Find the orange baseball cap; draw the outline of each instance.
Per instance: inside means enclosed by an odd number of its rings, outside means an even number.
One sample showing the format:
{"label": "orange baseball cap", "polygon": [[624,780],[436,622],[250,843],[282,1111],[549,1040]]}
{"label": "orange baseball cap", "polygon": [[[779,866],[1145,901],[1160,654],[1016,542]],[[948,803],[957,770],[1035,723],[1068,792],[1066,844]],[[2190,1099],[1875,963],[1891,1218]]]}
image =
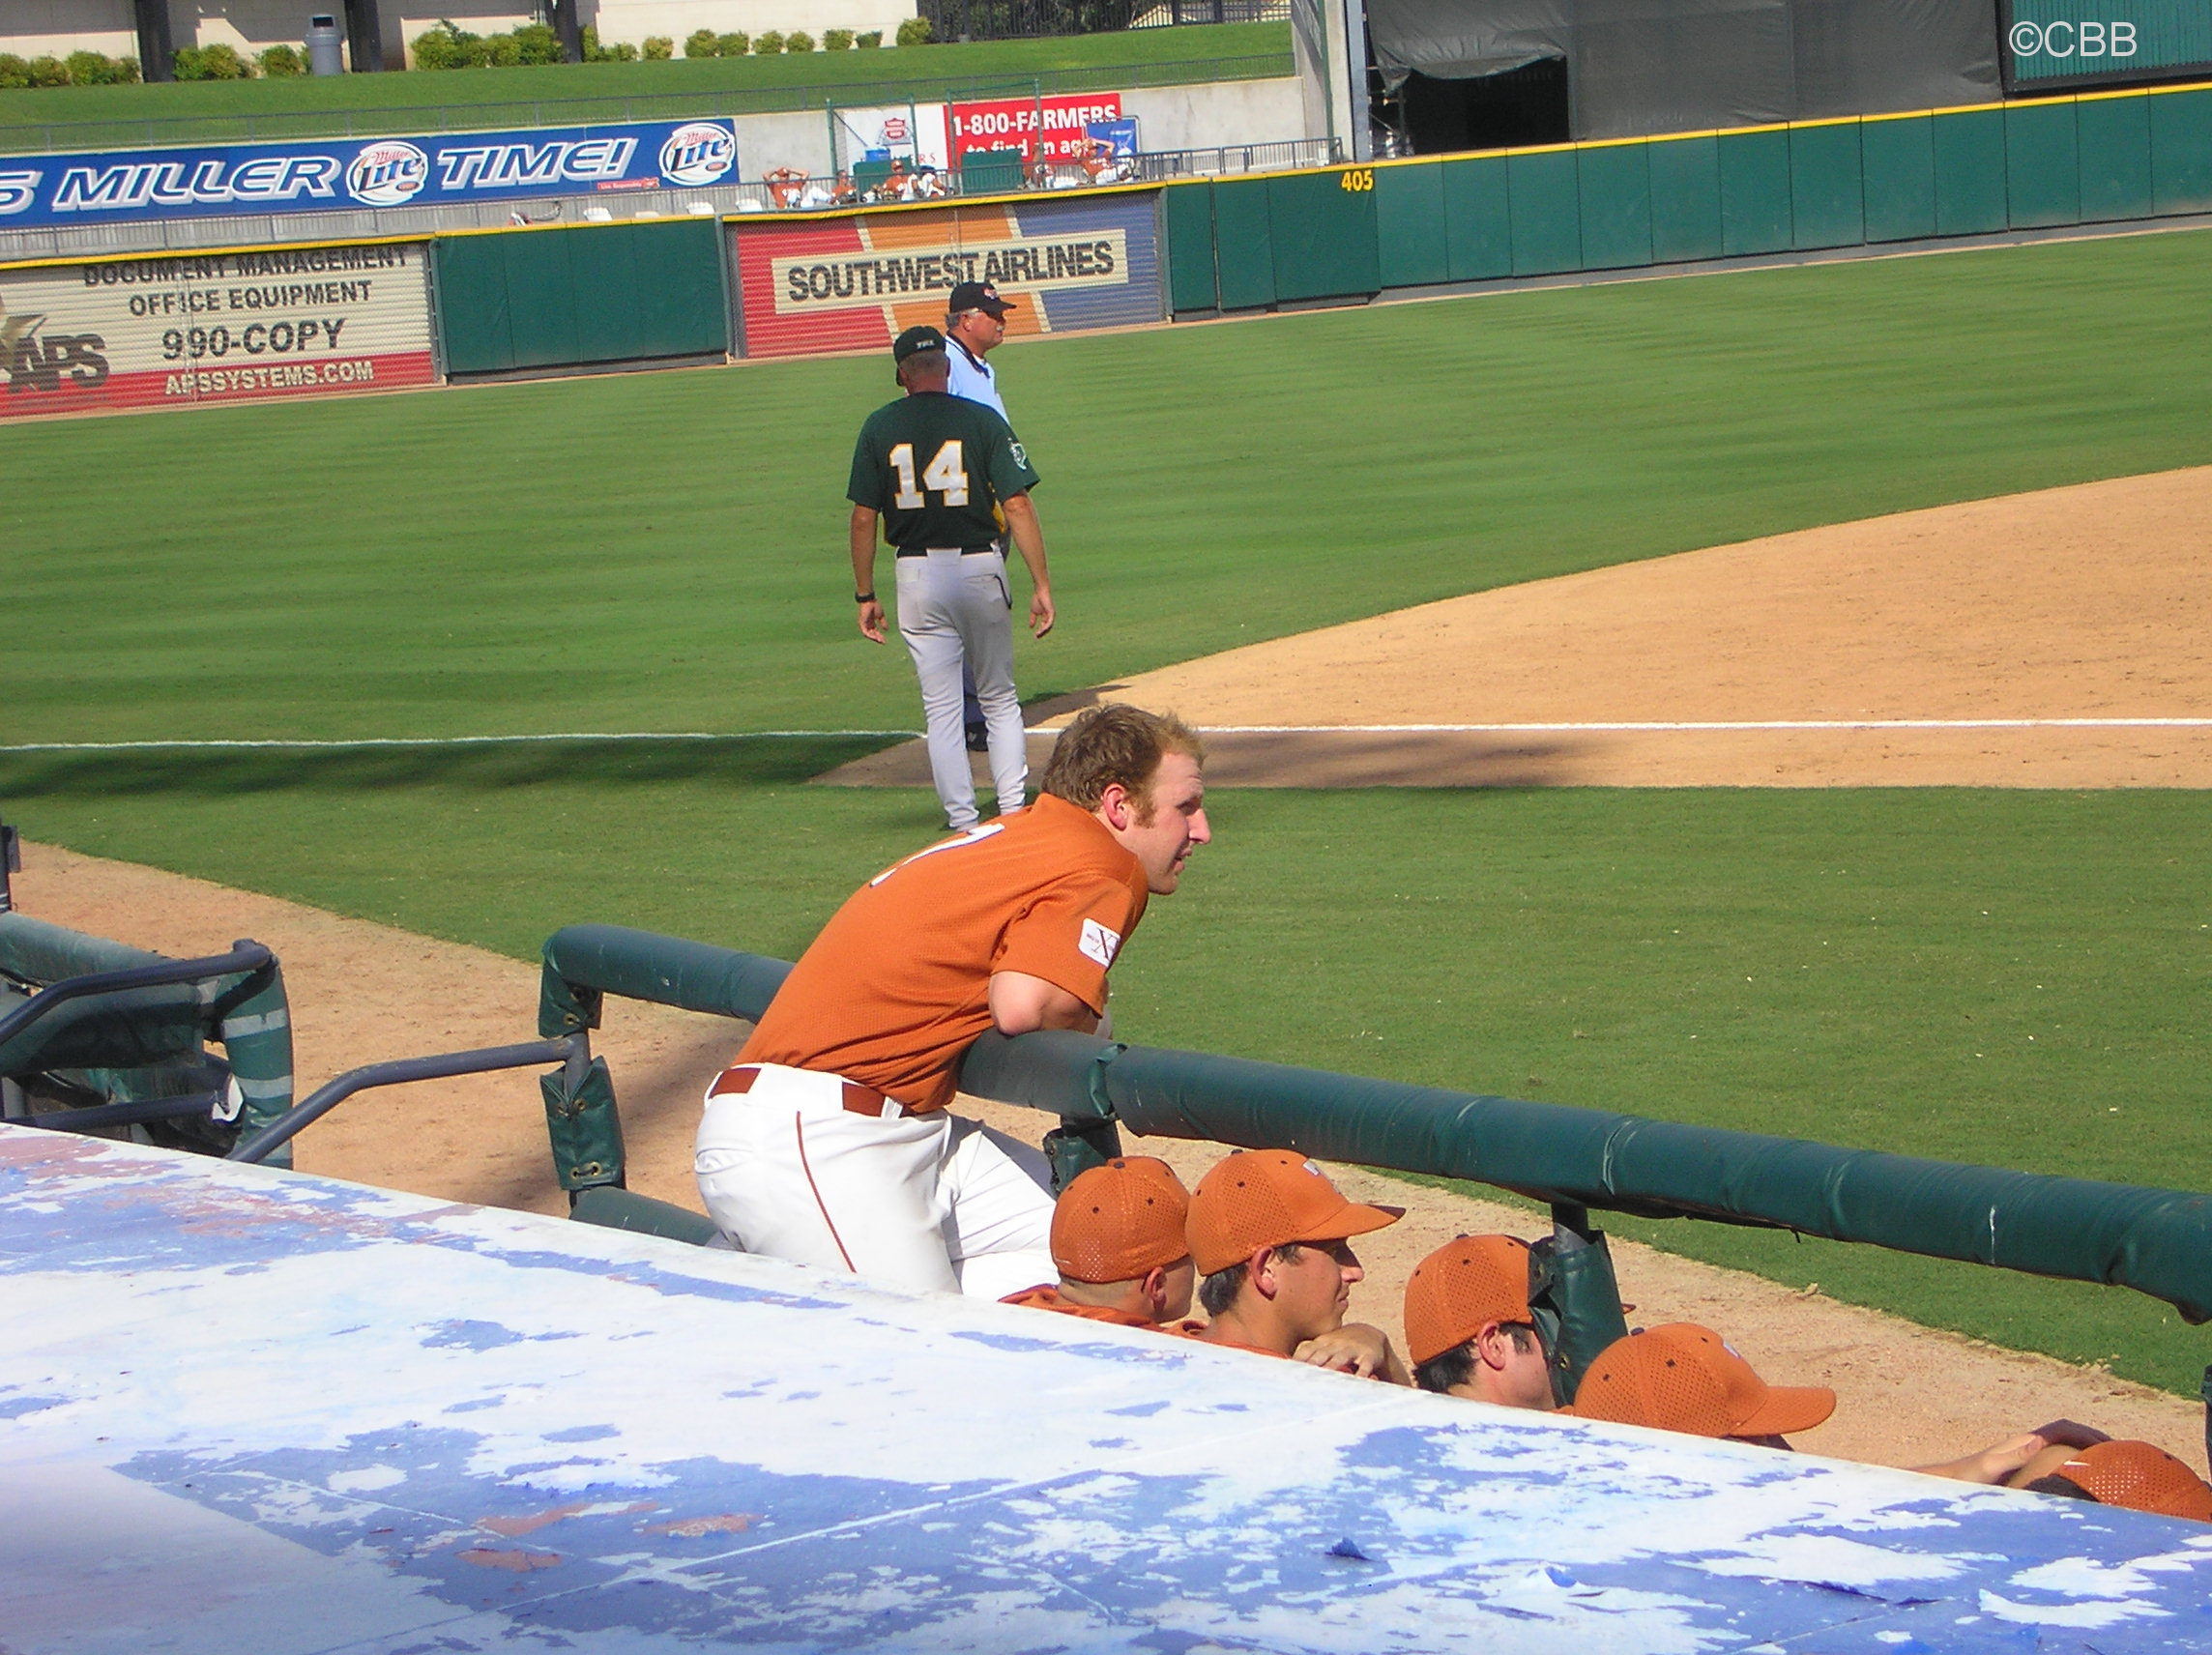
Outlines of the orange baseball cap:
{"label": "orange baseball cap", "polygon": [[1465,1343],[1490,1322],[1529,1323],[1533,1320],[1528,1301],[1529,1245],[1516,1237],[1495,1234],[1478,1236],[1462,1235],[1428,1256],[1413,1270],[1406,1286],[1404,1319],[1410,1361],[1416,1366]]}
{"label": "orange baseball cap", "polygon": [[1384,1228],[1403,1217],[1404,1208],[1350,1203],[1314,1162],[1294,1150],[1235,1151],[1206,1174],[1191,1196],[1188,1225],[1189,1249],[1201,1275],[1210,1275],[1238,1263],[1260,1249],[1308,1241],[1340,1240]]}
{"label": "orange baseball cap", "polygon": [[1693,1323],[1659,1325],[1619,1339],[1603,1350],[1586,1373],[1569,1412],[1580,1418],[1631,1424],[1715,1437],[1758,1437],[1807,1430],[1828,1419],[1836,1407],[1836,1394],[1826,1387],[1771,1387],[1713,1331]]}
{"label": "orange baseball cap", "polygon": [[2175,1518],[2212,1524],[2212,1489],[2182,1461],[2147,1442],[2124,1439],[2102,1442],[2080,1451],[2054,1473],[2074,1482],[2101,1503]]}
{"label": "orange baseball cap", "polygon": [[1050,1253],[1064,1278],[1096,1284],[1134,1280],[1155,1267],[1171,1266],[1189,1255],[1185,1228],[1190,1197],[1168,1164],[1152,1157],[1120,1157],[1081,1173],[1058,1199],[1050,1228]]}

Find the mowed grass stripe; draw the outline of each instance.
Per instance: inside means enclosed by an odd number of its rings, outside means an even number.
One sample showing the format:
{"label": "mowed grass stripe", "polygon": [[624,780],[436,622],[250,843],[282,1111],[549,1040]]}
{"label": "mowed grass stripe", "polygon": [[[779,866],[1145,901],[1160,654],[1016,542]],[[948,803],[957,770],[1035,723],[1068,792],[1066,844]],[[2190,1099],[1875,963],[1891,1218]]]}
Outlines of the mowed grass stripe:
{"label": "mowed grass stripe", "polygon": [[[1019,658],[1027,695],[1068,690],[1242,644],[1480,589],[1840,520],[2212,459],[2201,319],[2212,240],[2198,232],[1390,306],[1007,347],[999,359],[1009,403],[1046,479],[1037,496],[1052,542],[1062,626]],[[510,386],[452,393],[47,423],[0,430],[11,545],[10,740],[274,739],[581,730],[899,728],[914,722],[915,689],[901,652],[866,646],[852,628],[841,496],[857,423],[892,391],[887,362],[848,359]]]}
{"label": "mowed grass stripe", "polygon": [[[1134,1040],[2025,1170],[2171,1187],[2212,1188],[2201,1011],[2212,970],[2212,794],[2173,792],[1580,790],[1326,793],[1218,790],[1209,800],[1217,835],[1175,899],[1156,903],[1117,971],[1117,1025]],[[801,780],[864,743],[630,747],[614,744],[414,752],[0,757],[0,798],[31,836],[194,874],[529,959],[560,924],[610,920],[792,958],[858,884],[932,836],[940,817],[928,791],[816,789]],[[2191,1392],[2212,1341],[2142,1296],[1711,1225],[1610,1220],[1616,1231],[1939,1325]],[[393,1052],[421,1045],[395,1028]]]}

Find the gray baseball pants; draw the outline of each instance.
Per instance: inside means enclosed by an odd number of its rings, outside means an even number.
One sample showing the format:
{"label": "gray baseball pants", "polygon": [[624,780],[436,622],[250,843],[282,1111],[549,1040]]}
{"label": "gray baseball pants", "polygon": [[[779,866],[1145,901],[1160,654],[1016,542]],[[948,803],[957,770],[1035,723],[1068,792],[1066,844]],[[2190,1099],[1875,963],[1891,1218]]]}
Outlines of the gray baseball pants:
{"label": "gray baseball pants", "polygon": [[914,662],[920,689],[934,783],[952,830],[964,829],[979,821],[964,730],[963,664],[972,671],[988,734],[989,763],[1002,815],[1026,803],[1027,763],[1022,714],[1013,678],[1011,601],[1004,551],[964,555],[957,549],[932,549],[924,554],[895,559],[899,628]]}

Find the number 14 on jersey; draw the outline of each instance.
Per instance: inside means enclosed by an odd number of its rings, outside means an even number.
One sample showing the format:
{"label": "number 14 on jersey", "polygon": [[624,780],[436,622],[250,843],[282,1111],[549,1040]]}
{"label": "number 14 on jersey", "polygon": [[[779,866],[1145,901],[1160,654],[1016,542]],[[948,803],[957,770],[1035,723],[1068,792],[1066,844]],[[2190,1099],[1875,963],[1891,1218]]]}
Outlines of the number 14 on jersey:
{"label": "number 14 on jersey", "polygon": [[900,509],[921,509],[926,504],[922,488],[939,493],[945,505],[955,508],[969,504],[970,482],[965,465],[964,443],[958,438],[945,441],[920,473],[917,487],[914,445],[901,442],[890,449],[887,459],[900,479],[894,503]]}

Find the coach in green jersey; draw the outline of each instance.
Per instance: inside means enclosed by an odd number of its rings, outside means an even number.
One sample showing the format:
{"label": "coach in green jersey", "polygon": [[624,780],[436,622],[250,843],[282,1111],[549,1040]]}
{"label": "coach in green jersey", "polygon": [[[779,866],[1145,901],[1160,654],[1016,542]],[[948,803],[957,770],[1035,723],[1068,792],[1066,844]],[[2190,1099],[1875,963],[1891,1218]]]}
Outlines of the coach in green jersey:
{"label": "coach in green jersey", "polygon": [[874,590],[879,526],[895,552],[899,626],[919,679],[933,778],[952,830],[964,830],[979,821],[964,731],[962,668],[972,672],[986,725],[990,766],[1001,814],[1023,807],[1027,778],[1025,732],[1012,669],[1011,595],[1000,515],[1032,577],[1031,630],[1041,639],[1055,623],[1043,536],[1029,491],[1040,480],[1007,422],[989,406],[948,393],[947,345],[938,329],[925,326],[906,330],[892,347],[903,397],[871,414],[861,429],[852,463],[850,544],[860,632],[872,642],[885,643],[885,610]]}

